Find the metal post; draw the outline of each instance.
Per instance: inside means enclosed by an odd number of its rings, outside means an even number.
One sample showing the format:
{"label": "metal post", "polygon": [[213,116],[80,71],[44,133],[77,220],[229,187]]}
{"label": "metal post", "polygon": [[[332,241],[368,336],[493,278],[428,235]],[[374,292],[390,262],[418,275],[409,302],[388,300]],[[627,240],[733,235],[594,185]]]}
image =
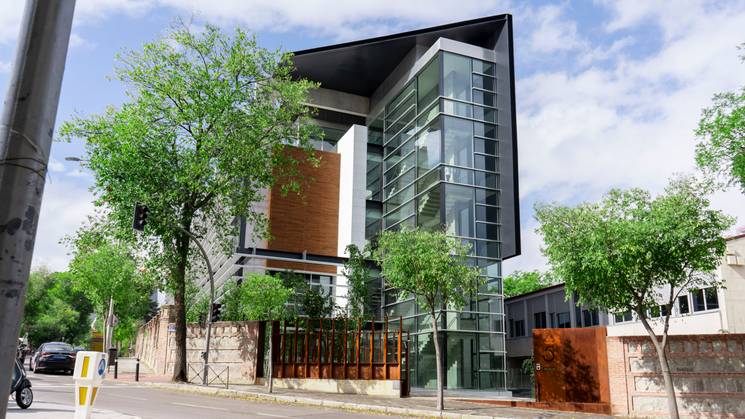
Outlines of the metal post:
{"label": "metal post", "polygon": [[117,359],[114,363],[114,379],[118,379],[118,361]]}
{"label": "metal post", "polygon": [[[74,12],[75,1],[52,1],[28,0],[24,11],[13,68],[0,122],[0,215],[0,318],[0,394],[9,394],[11,379],[18,341],[20,324],[35,240],[56,116]],[[5,418],[7,403],[0,403],[0,418]]]}
{"label": "metal post", "polygon": [[210,286],[210,306],[207,314],[208,318],[207,319],[205,349],[203,353],[204,364],[203,373],[203,385],[207,386],[208,384],[209,353],[211,336],[211,329],[213,321],[212,314],[214,302],[214,280],[212,267],[206,251],[195,235],[182,226],[178,225],[176,227],[189,236],[199,249],[204,259],[207,268]]}
{"label": "metal post", "polygon": [[140,363],[140,359],[138,358],[136,358],[135,377],[135,381],[137,382],[139,381]]}

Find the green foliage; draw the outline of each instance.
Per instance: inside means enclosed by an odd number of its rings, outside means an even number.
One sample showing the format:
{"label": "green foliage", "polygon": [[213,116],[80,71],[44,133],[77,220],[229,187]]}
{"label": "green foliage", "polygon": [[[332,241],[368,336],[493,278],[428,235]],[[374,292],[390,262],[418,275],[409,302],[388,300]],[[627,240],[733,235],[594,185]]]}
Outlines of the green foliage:
{"label": "green foliage", "polygon": [[289,300],[289,304],[293,311],[293,315],[300,315],[312,318],[320,318],[331,317],[338,308],[334,303],[333,299],[326,295],[320,287],[311,286],[303,276],[290,271],[286,271],[276,275],[281,278],[284,286],[294,290]]}
{"label": "green foliage", "polygon": [[35,347],[45,342],[52,341],[63,341],[76,345],[83,345],[88,338],[93,307],[89,300],[80,292],[74,289],[70,275],[66,273],[49,273],[44,270],[38,270],[30,274],[28,288],[21,327],[21,335],[28,335],[30,343]]}
{"label": "green foliage", "polygon": [[439,231],[433,231],[418,230],[386,231],[380,235],[375,257],[380,264],[384,278],[388,285],[396,288],[406,295],[414,295],[418,304],[432,312],[445,306],[462,307],[469,296],[477,291],[482,282],[478,268],[467,266],[467,256],[470,249],[458,239],[452,238]]}
{"label": "green foliage", "polygon": [[345,262],[343,272],[347,279],[348,288],[347,295],[348,302],[347,309],[348,314],[353,318],[360,318],[366,315],[364,311],[368,295],[367,283],[370,277],[370,271],[367,263],[367,259],[371,258],[370,251],[367,247],[361,250],[355,244],[351,244],[346,247],[346,251],[349,256],[347,262]]}
{"label": "green foliage", "polygon": [[221,309],[221,320],[228,321],[238,321],[247,320],[241,306],[242,290],[243,284],[240,285],[236,282],[228,282],[223,288],[223,295],[221,301],[222,304]]}
{"label": "green foliage", "polygon": [[246,277],[241,287],[239,286],[242,315],[248,320],[281,320],[286,318],[289,313],[286,307],[293,290],[285,286],[281,278],[268,275],[253,274]]}
{"label": "green foliage", "polygon": [[186,318],[187,323],[200,323],[206,321],[209,309],[210,304],[208,295],[204,295],[200,297],[193,299],[193,303],[187,305]]}
{"label": "green foliage", "polygon": [[531,384],[535,386],[535,373],[534,360],[533,356],[528,358],[524,359],[521,365],[521,372],[526,375],[529,376]]}
{"label": "green foliage", "polygon": [[[145,44],[141,51],[130,51],[118,56],[117,78],[128,85],[128,100],[118,108],[110,107],[101,115],[75,118],[62,124],[59,135],[66,140],[80,138],[86,142],[87,161],[84,165],[94,173],[93,189],[97,205],[107,207],[114,228],[136,238],[149,258],[151,268],[165,274],[167,289],[173,292],[176,317],[176,361],[174,380],[186,380],[185,276],[195,251],[189,232],[202,239],[208,231],[215,236],[215,245],[229,251],[230,239],[236,232],[235,217],[244,217],[259,236],[266,236],[267,218],[255,206],[264,199],[263,191],[280,182],[283,191],[299,191],[298,162],[287,150],[289,141],[308,152],[307,159],[317,165],[309,138],[319,131],[311,122],[307,94],[316,84],[294,78],[291,54],[260,48],[254,38],[238,28],[230,35],[209,24],[196,33],[182,25],[171,30],[161,39]],[[135,235],[131,230],[132,208],[135,203],[146,204],[150,211],[144,233]]]}
{"label": "green foliage", "polygon": [[[703,110],[696,133],[701,140],[696,147],[696,163],[705,172],[717,175],[726,180],[729,185],[738,185],[745,193],[745,85],[738,91],[720,93],[714,96],[712,106]],[[740,49],[745,49],[745,43],[740,46]],[[745,54],[741,57],[745,63]]]}
{"label": "green foliage", "polygon": [[505,298],[507,298],[535,291],[558,283],[558,281],[549,273],[542,273],[536,270],[525,272],[517,270],[513,272],[503,279],[503,293]]}
{"label": "green foliage", "polygon": [[146,271],[141,271],[137,266],[138,260],[126,245],[114,242],[96,224],[79,230],[75,237],[65,239],[72,249],[73,258],[69,266],[69,276],[75,290],[85,295],[92,304],[98,319],[105,319],[108,313],[109,301],[113,299],[114,313],[120,321],[114,330],[114,337],[121,343],[127,343],[133,340],[138,325],[152,309],[150,297],[155,288],[156,280]]}
{"label": "green foliage", "polygon": [[[725,242],[721,235],[732,225],[733,219],[711,209],[706,194],[711,188],[690,178],[677,178],[670,182],[664,193],[654,198],[646,191],[635,189],[610,191],[601,202],[593,204],[587,203],[572,207],[556,205],[542,205],[537,207],[536,214],[545,243],[544,251],[555,273],[564,280],[568,291],[577,293],[581,302],[614,312],[632,311],[645,318],[647,311],[662,304],[672,304],[676,293],[692,287],[713,285],[716,281],[711,273],[718,267],[725,250]],[[662,296],[660,287],[668,287],[672,294]]]}

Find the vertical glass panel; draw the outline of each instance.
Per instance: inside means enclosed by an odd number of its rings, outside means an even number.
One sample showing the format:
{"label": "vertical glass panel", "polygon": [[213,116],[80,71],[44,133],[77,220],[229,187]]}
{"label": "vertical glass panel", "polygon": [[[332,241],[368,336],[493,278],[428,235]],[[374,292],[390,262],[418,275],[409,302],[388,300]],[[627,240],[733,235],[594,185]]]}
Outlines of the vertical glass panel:
{"label": "vertical glass panel", "polygon": [[443,112],[450,115],[463,116],[461,117],[471,118],[473,115],[473,106],[470,104],[459,102],[452,101],[448,100],[443,100]]}
{"label": "vertical glass panel", "polygon": [[423,109],[439,96],[439,79],[440,74],[439,63],[440,57],[439,55],[429,63],[422,71],[417,78],[417,89],[418,105],[419,109]]}
{"label": "vertical glass panel", "polygon": [[693,311],[697,312],[699,311],[703,311],[706,309],[704,299],[704,293],[702,289],[691,290],[691,292]]}
{"label": "vertical glass panel", "polygon": [[368,143],[372,144],[381,145],[383,144],[383,123],[382,114],[372,121],[368,128]]}
{"label": "vertical glass panel", "polygon": [[475,168],[489,171],[493,172],[497,170],[497,161],[495,157],[489,156],[479,155],[475,155],[474,158],[475,159],[474,164]]}
{"label": "vertical glass panel", "polygon": [[416,125],[420,128],[426,125],[435,118],[440,112],[439,102],[434,102],[430,107],[430,108],[425,111],[421,113],[417,120]]}
{"label": "vertical glass panel", "polygon": [[381,200],[382,182],[381,184],[382,160],[382,156],[379,152],[372,150],[368,150],[367,155],[366,193],[366,200]]}
{"label": "vertical glass panel", "polygon": [[400,192],[395,194],[387,199],[384,205],[385,207],[384,212],[387,213],[391,211],[400,205],[408,201],[414,197],[414,185],[412,184],[404,189]]}
{"label": "vertical glass panel", "polygon": [[482,204],[493,205],[497,205],[498,199],[498,191],[487,190],[483,189],[475,189],[476,197],[476,202]]}
{"label": "vertical glass panel", "polygon": [[487,108],[479,106],[473,106],[473,118],[479,120],[495,123],[497,122],[497,112],[495,109]]}
{"label": "vertical glass panel", "polygon": [[494,75],[495,70],[494,63],[489,62],[476,59],[473,59],[473,71],[479,73],[487,74],[490,75]]}
{"label": "vertical glass panel", "polygon": [[473,82],[473,88],[480,88],[491,91],[495,91],[495,80],[493,77],[485,76],[474,74],[472,78]]}
{"label": "vertical glass panel", "polygon": [[718,297],[716,288],[705,288],[705,298],[706,302],[707,310],[710,310],[719,308],[718,301]]}
{"label": "vertical glass panel", "polygon": [[497,154],[498,147],[498,142],[479,138],[474,138],[474,151],[479,153],[483,153],[493,155]]}
{"label": "vertical glass panel", "polygon": [[447,389],[470,389],[477,388],[477,378],[474,373],[478,367],[478,350],[476,340],[476,335],[472,333],[462,333],[448,332],[446,342],[447,348],[445,352],[446,356],[446,363]]}
{"label": "vertical glass panel", "polygon": [[429,169],[433,168],[440,163],[441,155],[441,132],[438,120],[419,134],[417,140],[417,146],[419,174],[421,174]]}
{"label": "vertical glass panel", "polygon": [[498,227],[497,225],[492,224],[476,223],[476,237],[478,238],[490,240],[499,240]]}
{"label": "vertical glass panel", "polygon": [[480,90],[473,90],[473,102],[479,104],[491,107],[496,107],[496,94],[487,92]]}
{"label": "vertical glass panel", "polygon": [[414,201],[410,201],[409,203],[405,204],[395,211],[389,214],[384,217],[384,224],[385,228],[387,228],[394,224],[405,219],[410,215],[414,214]]}
{"label": "vertical glass panel", "polygon": [[493,173],[479,172],[474,172],[474,185],[481,186],[491,188],[497,188],[498,179],[497,175]]}
{"label": "vertical glass panel", "polygon": [[470,237],[474,237],[474,229],[473,225],[474,221],[474,194],[472,188],[462,186],[445,184],[445,218],[446,232],[451,235]]}
{"label": "vertical glass panel", "polygon": [[386,170],[384,177],[386,184],[390,182],[401,174],[406,172],[410,169],[415,166],[416,153],[412,151],[404,157],[394,166]]}
{"label": "vertical glass panel", "polygon": [[497,137],[497,128],[495,125],[482,123],[478,122],[474,122],[474,134],[479,136],[496,139]]}
{"label": "vertical glass panel", "polygon": [[444,128],[444,163],[459,166],[472,167],[473,151],[473,122],[457,118],[443,117]]}
{"label": "vertical glass panel", "polygon": [[486,206],[478,205],[476,207],[476,221],[483,221],[495,223],[498,222],[498,208]]}
{"label": "vertical glass panel", "polygon": [[386,184],[384,191],[385,199],[395,194],[407,186],[415,180],[416,176],[416,172],[413,168],[389,184]]}
{"label": "vertical glass panel", "polygon": [[680,313],[681,314],[688,314],[690,311],[688,296],[687,295],[683,295],[678,297],[678,305]]}
{"label": "vertical glass panel", "polygon": [[436,186],[418,197],[417,221],[417,225],[422,228],[428,230],[436,230],[440,228],[440,186]]}
{"label": "vertical glass panel", "polygon": [[[387,114],[392,114],[401,108],[405,108],[411,105],[415,101],[411,101],[410,97],[417,97],[413,94],[416,87],[415,82],[412,80],[407,86],[403,88],[401,92],[388,104],[387,109]],[[395,118],[388,118],[389,120]]]}
{"label": "vertical glass panel", "polygon": [[443,58],[443,91],[445,97],[459,99],[467,101],[471,101],[471,60],[466,57],[449,53],[444,53]]}
{"label": "vertical glass panel", "polygon": [[417,181],[417,193],[423,192],[436,182],[440,180],[440,170],[433,170],[422,177]]}
{"label": "vertical glass panel", "polygon": [[444,177],[445,181],[449,182],[467,184],[472,185],[474,182],[474,175],[473,171],[469,169],[465,169],[449,167],[444,167]]}

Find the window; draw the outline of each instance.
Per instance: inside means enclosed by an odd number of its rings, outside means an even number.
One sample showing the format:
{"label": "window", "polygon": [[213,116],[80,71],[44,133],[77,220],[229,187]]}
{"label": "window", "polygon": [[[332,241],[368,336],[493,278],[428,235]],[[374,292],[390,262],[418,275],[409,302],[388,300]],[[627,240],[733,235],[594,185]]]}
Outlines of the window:
{"label": "window", "polygon": [[421,72],[417,78],[417,87],[418,105],[419,109],[423,109],[433,101],[439,94],[439,56],[429,63],[425,69]]}
{"label": "window", "polygon": [[586,327],[599,326],[599,316],[597,310],[591,310],[583,309],[582,312],[582,316],[583,326]]}
{"label": "window", "polygon": [[474,228],[473,223],[474,217],[473,213],[474,209],[474,193],[472,188],[449,184],[445,186],[445,221],[447,234],[452,235],[466,237],[474,237]]}
{"label": "window", "polygon": [[525,336],[525,324],[524,320],[518,320],[514,322],[514,324],[515,332],[514,337],[520,337]]}
{"label": "window", "polygon": [[558,328],[570,328],[571,326],[570,313],[568,312],[559,312],[561,313],[557,313],[557,318]]}
{"label": "window", "polygon": [[511,317],[509,320],[508,318],[508,330],[509,336],[510,338],[515,337],[514,334],[515,330],[514,329],[514,321]]}
{"label": "window", "polygon": [[469,121],[461,119],[449,117],[444,117],[444,163],[456,166],[473,167],[473,142],[472,138],[473,132],[473,123]]}
{"label": "window", "polygon": [[426,230],[436,230],[440,229],[441,222],[440,217],[440,186],[435,186],[427,192],[422,195],[418,198],[417,217],[417,225]]}
{"label": "window", "polygon": [[711,287],[704,289],[697,289],[690,292],[692,306],[694,312],[717,309],[719,308],[718,301],[718,297],[716,288]]}
{"label": "window", "polygon": [[651,318],[659,318],[663,317],[667,315],[667,307],[664,305],[660,305],[650,309],[648,312],[648,316]]}
{"label": "window", "polygon": [[534,328],[539,329],[547,328],[546,327],[546,312],[536,312],[538,313],[534,313]]}
{"label": "window", "polygon": [[683,295],[678,297],[678,306],[680,314],[688,314],[690,311],[689,303],[689,299],[687,295]]}
{"label": "window", "polygon": [[632,314],[630,311],[626,311],[626,312],[614,314],[614,319],[616,324],[617,323],[628,322],[632,320]]}
{"label": "window", "polygon": [[449,53],[443,54],[443,92],[445,97],[453,98],[467,101],[471,101],[471,87],[470,83],[471,65],[471,59],[466,57]]}

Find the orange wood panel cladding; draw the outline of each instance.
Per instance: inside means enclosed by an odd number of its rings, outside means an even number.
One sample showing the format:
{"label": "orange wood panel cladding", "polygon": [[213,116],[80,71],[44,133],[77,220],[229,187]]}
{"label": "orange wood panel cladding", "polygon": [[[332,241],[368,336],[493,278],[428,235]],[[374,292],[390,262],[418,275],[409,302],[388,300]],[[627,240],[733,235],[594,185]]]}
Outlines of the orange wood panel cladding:
{"label": "orange wood panel cladding", "polygon": [[[298,171],[302,176],[302,190],[299,194],[291,192],[284,196],[281,192],[281,184],[275,185],[270,193],[269,218],[272,237],[268,244],[268,249],[294,252],[304,252],[337,257],[339,200],[340,155],[332,152],[314,151],[320,160],[319,167],[314,167],[308,163],[303,151],[296,148],[288,148],[288,152],[299,161]],[[336,273],[336,267],[330,266],[267,260],[267,267],[332,273]]]}

